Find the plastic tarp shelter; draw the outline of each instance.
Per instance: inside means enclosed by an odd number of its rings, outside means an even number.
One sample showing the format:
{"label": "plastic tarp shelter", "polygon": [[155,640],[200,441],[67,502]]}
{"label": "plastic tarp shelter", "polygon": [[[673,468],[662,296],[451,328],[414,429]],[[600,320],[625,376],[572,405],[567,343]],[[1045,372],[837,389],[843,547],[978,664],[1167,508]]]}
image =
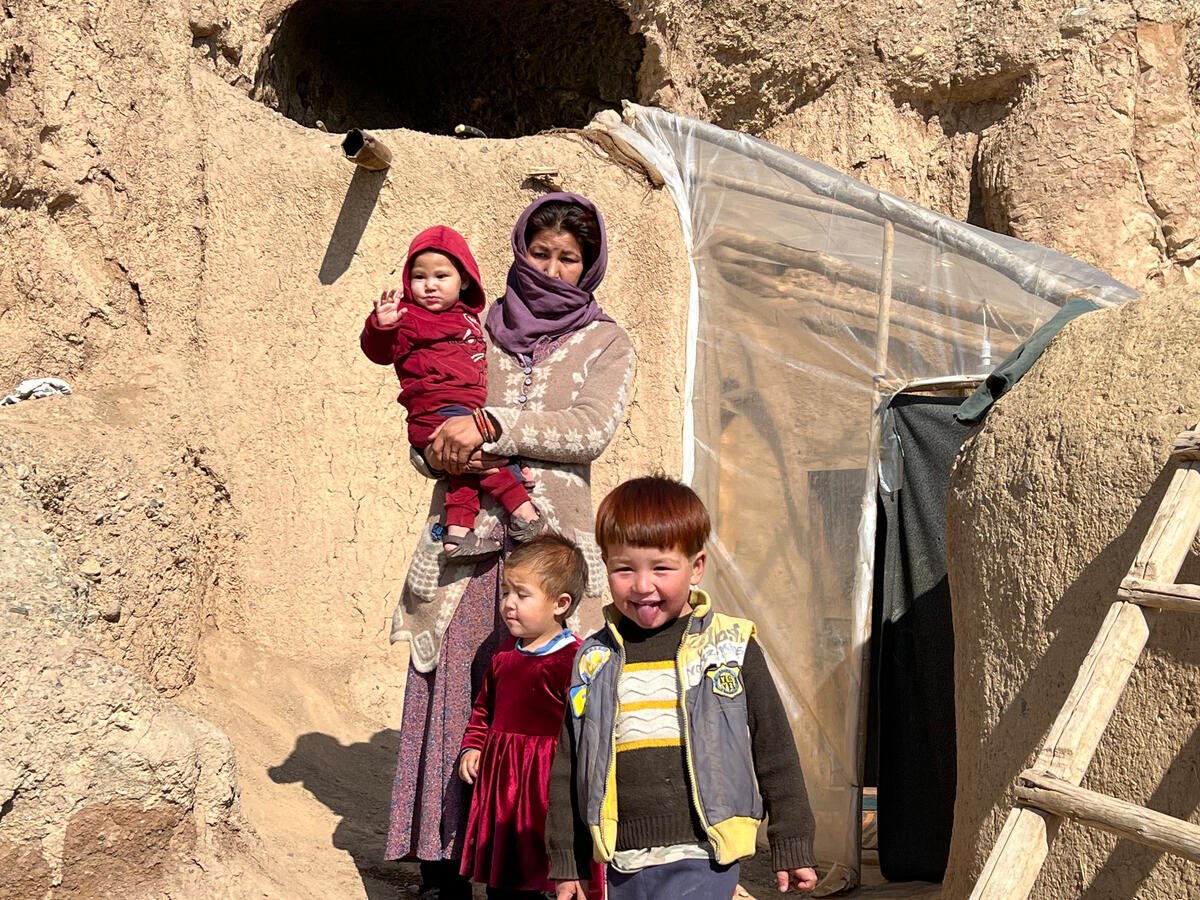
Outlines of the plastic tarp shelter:
{"label": "plastic tarp shelter", "polygon": [[1103,306],[1123,302],[1137,293],[1088,265],[1045,248],[976,228],[883,193],[837,171],[751,137],[651,108],[627,104],[619,134],[661,173],[677,205],[692,267],[685,405],[684,476],[707,501],[714,521],[707,586],[725,610],[755,619],[792,723],[817,824],[817,849],[825,875],[818,890],[825,895],[859,883],[865,667],[869,638],[879,459],[879,411],[890,394],[919,382],[976,382],[1072,297],[1088,297]]}

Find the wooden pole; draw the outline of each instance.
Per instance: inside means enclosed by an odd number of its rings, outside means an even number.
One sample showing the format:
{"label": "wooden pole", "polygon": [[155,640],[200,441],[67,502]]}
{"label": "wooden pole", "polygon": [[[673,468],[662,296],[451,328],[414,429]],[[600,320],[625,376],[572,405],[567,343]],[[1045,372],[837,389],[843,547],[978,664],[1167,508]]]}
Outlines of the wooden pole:
{"label": "wooden pole", "polygon": [[1200,586],[1189,584],[1165,584],[1139,581],[1139,579],[1126,577],[1118,591],[1118,596],[1131,603],[1154,608],[1182,612],[1200,612]]}
{"label": "wooden pole", "polygon": [[1076,784],[1081,780],[1149,636],[1148,617],[1157,613],[1119,600],[1111,605],[1095,642],[1082,663],[1076,682],[1036,758],[1034,768]]}
{"label": "wooden pole", "polygon": [[1200,525],[1200,470],[1195,462],[1188,462],[1177,469],[1134,562],[1129,571],[1129,575],[1144,581],[1173,583]]}
{"label": "wooden pole", "polygon": [[1190,430],[1182,433],[1178,436],[1174,444],[1171,459],[1180,463],[1200,459],[1200,431]]}
{"label": "wooden pole", "polygon": [[1030,770],[1021,773],[1016,791],[1019,799],[1026,804],[1145,845],[1186,858],[1194,862],[1200,862],[1200,827],[1176,818],[1073,785],[1068,782]]}
{"label": "wooden pole", "polygon": [[878,296],[878,310],[875,352],[875,375],[877,380],[883,380],[886,376],[886,368],[888,353],[888,343],[893,280],[894,234],[894,227],[891,221],[885,220],[883,224],[883,248]]}

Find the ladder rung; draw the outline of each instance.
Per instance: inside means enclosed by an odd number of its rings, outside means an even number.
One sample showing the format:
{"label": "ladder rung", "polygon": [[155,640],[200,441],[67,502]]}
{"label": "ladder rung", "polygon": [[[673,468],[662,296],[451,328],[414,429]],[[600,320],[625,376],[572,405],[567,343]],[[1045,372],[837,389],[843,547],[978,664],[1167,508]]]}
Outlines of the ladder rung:
{"label": "ladder rung", "polygon": [[1133,841],[1195,861],[1200,863],[1200,828],[1188,822],[1096,792],[1091,791],[1033,770],[1026,770],[1019,775],[1016,793],[1021,803],[1062,817],[1069,818]]}
{"label": "ladder rung", "polygon": [[1200,612],[1200,585],[1153,582],[1127,577],[1118,590],[1118,595],[1121,599],[1144,607],[1187,612]]}
{"label": "ladder rung", "polygon": [[1190,430],[1180,434],[1175,440],[1170,459],[1175,462],[1184,462],[1200,460],[1200,431]]}

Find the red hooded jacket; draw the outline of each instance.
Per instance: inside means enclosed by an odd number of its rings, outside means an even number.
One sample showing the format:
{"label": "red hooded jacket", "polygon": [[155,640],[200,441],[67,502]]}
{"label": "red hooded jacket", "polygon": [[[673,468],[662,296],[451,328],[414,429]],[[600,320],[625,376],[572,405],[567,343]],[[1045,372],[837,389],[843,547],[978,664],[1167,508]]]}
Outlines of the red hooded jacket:
{"label": "red hooded jacket", "polygon": [[[479,315],[487,302],[477,264],[463,236],[447,226],[434,226],[419,233],[410,245],[403,272],[403,297],[400,306],[407,311],[394,326],[380,326],[373,311],[368,315],[359,342],[368,359],[380,365],[393,364],[402,386],[397,400],[407,409],[409,441],[422,449],[441,420],[436,410],[454,403],[475,409],[486,404],[486,348]],[[434,250],[455,258],[471,282],[454,308],[440,313],[431,312],[414,303],[409,274],[415,257],[425,250]]]}

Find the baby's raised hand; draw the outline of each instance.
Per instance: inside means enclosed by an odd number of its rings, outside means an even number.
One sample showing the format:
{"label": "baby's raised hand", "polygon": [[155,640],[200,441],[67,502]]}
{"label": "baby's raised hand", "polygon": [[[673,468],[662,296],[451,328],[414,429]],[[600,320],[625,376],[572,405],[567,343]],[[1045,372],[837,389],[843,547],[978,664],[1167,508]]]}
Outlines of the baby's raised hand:
{"label": "baby's raised hand", "polygon": [[468,784],[474,784],[476,778],[478,774],[481,754],[480,750],[468,749],[462,753],[459,762],[459,775],[462,780]]}
{"label": "baby's raised hand", "polygon": [[397,324],[408,310],[398,304],[403,294],[396,289],[383,290],[379,299],[374,302],[374,311],[378,324],[385,327]]}

